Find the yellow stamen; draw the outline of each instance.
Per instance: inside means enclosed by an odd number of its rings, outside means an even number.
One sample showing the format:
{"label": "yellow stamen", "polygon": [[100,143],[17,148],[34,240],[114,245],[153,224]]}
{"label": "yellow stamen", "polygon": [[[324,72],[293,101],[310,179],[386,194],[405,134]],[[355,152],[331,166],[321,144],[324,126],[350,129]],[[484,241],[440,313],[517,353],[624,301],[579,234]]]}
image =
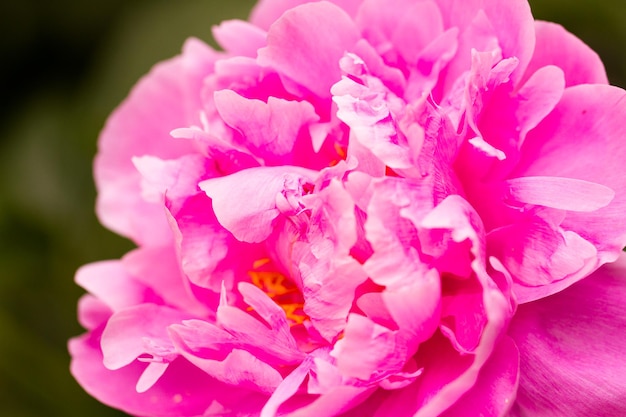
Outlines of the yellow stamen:
{"label": "yellow stamen", "polygon": [[[291,321],[290,326],[302,324],[308,317],[303,310],[304,302],[299,302],[302,298],[297,287],[283,275],[279,272],[251,270],[248,273],[253,284],[262,290],[279,306],[285,311],[287,319]],[[257,269],[270,263],[269,258],[263,258],[253,262],[253,268]],[[247,311],[253,310],[250,306]]]}
{"label": "yellow stamen", "polygon": [[261,258],[253,262],[253,269],[257,269],[267,264],[271,261],[269,258]]}

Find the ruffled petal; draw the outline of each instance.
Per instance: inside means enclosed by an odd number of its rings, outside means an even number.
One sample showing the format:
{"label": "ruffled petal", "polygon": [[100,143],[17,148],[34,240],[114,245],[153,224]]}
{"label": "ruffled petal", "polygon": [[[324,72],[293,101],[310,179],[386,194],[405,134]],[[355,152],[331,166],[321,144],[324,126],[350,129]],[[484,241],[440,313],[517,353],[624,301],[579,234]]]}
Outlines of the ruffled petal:
{"label": "ruffled petal", "polygon": [[[282,212],[297,211],[301,208],[295,205],[291,197],[297,198],[297,194],[302,192],[301,186],[305,182],[312,183],[315,176],[315,172],[299,167],[263,167],[252,168],[223,177],[210,179],[200,183],[199,187],[212,198],[214,212],[221,225],[235,236],[240,241],[256,243],[267,239],[273,230],[274,221]],[[250,200],[251,195],[256,197]]]}

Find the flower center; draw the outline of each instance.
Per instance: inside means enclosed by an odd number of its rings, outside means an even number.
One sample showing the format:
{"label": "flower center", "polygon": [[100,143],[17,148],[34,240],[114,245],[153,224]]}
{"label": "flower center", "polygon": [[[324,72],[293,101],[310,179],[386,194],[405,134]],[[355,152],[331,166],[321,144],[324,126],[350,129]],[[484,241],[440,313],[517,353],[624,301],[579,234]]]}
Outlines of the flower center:
{"label": "flower center", "polygon": [[271,262],[269,258],[263,258],[253,262],[253,269],[248,272],[253,284],[262,290],[279,306],[284,310],[287,318],[290,322],[290,326],[298,325],[310,318],[303,312],[304,301],[302,295],[297,287],[281,273],[269,270],[261,270],[263,267]]}

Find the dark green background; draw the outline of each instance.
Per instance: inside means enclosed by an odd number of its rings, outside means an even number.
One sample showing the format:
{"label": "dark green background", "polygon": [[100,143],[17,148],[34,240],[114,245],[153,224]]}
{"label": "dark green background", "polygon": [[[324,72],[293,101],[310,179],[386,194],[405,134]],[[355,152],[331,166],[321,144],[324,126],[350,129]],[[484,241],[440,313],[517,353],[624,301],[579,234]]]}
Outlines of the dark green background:
{"label": "dark green background", "polygon": [[[176,54],[187,36],[192,35],[210,41],[210,27],[226,18],[245,18],[254,1],[248,0],[142,0],[97,0],[85,1],[3,0],[0,4],[1,109],[0,116],[0,417],[81,416],[116,416],[123,415],[99,404],[84,393],[69,375],[66,340],[82,331],[76,320],[76,303],[83,290],[73,285],[73,273],[80,265],[96,260],[120,257],[131,245],[99,226],[93,213],[94,191],[91,168],[98,132],[108,114],[124,97],[134,82],[156,62]],[[603,57],[613,84],[626,87],[626,3],[622,0],[535,0],[531,2],[536,17],[561,23],[588,43]]]}

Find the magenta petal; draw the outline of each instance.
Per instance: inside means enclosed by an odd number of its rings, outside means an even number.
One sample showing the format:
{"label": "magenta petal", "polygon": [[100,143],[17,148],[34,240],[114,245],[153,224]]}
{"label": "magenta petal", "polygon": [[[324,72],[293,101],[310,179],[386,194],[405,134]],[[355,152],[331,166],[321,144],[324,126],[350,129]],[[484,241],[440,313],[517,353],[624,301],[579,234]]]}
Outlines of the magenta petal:
{"label": "magenta petal", "polygon": [[564,71],[567,86],[590,83],[607,84],[608,82],[604,66],[598,55],[587,45],[560,25],[551,22],[535,21],[536,40],[535,49],[524,78],[528,77],[541,67],[548,65],[556,65]]}
{"label": "magenta petal", "polygon": [[604,266],[589,277],[563,291],[548,298],[520,306],[510,326],[509,335],[516,341],[521,357],[521,374],[517,405],[518,415],[529,416],[549,415],[556,416],[613,416],[626,415],[626,405],[624,394],[626,390],[626,362],[623,355],[623,348],[626,343],[626,313],[626,255],[622,254],[616,263]]}
{"label": "magenta petal", "polygon": [[505,416],[514,404],[519,380],[519,352],[514,342],[507,337],[500,341],[491,355],[480,371],[478,378],[474,386],[467,392],[449,409],[444,412],[440,417],[494,417]]}
{"label": "magenta petal", "polygon": [[239,389],[243,388],[266,394],[271,394],[283,380],[279,372],[271,366],[257,358],[245,350],[238,349],[234,349],[226,355],[225,359],[221,360],[208,359],[199,356],[194,352],[187,349],[183,346],[177,345],[181,351],[181,355],[193,364],[207,373],[216,379]]}
{"label": "magenta petal", "polygon": [[330,88],[340,77],[339,59],[343,56],[344,52],[352,48],[360,36],[358,31],[351,19],[342,9],[328,2],[306,4],[291,9],[282,15],[270,28],[268,34],[268,47],[259,50],[259,56],[258,60],[261,65],[270,67],[322,98],[328,98],[330,94]]}
{"label": "magenta petal", "polygon": [[93,333],[69,340],[69,350],[72,356],[71,371],[74,377],[80,382],[84,389],[100,401],[134,415],[148,415],[156,417],[195,417],[202,414],[212,401],[225,401],[244,396],[247,391],[226,390],[224,385],[219,383],[183,359],[179,359],[172,362],[163,376],[146,393],[138,393],[135,388],[140,376],[144,371],[145,365],[139,362],[135,362],[123,368],[114,371],[104,368],[99,343],[99,333]]}
{"label": "magenta petal", "polygon": [[136,249],[126,254],[121,260],[124,267],[137,281],[142,283],[159,297],[161,303],[176,307],[193,314],[204,315],[208,313],[208,306],[194,297],[186,278],[181,273],[179,264],[174,249],[170,247],[158,248],[145,247]]}
{"label": "magenta petal", "polygon": [[566,89],[562,99],[553,111],[534,129],[530,131],[521,150],[521,161],[511,175],[513,177],[536,176],[550,176],[577,179],[606,186],[615,192],[615,197],[608,205],[590,213],[580,212],[569,212],[561,224],[562,228],[576,232],[598,248],[600,262],[613,261],[626,243],[626,228],[615,226],[623,223],[623,215],[626,210],[626,178],[616,167],[622,166],[626,156],[626,143],[623,139],[626,135],[626,125],[623,120],[623,115],[626,111],[626,92],[616,87],[601,85],[580,85]]}
{"label": "magenta petal", "polygon": [[488,236],[488,242],[489,254],[497,257],[512,275],[514,282],[514,291],[518,302],[523,303],[535,300],[556,293],[584,277],[590,272],[597,267],[597,251],[593,245],[574,232],[566,231],[551,225],[538,217],[534,217],[528,221],[523,221],[491,231]]}
{"label": "magenta petal", "polygon": [[176,355],[174,347],[167,333],[167,327],[172,324],[179,323],[191,316],[170,308],[153,304],[143,304],[120,311],[113,315],[109,320],[103,332],[101,343],[104,359],[104,365],[109,369],[115,370],[128,365],[141,355],[145,353],[154,357],[162,356],[165,361],[171,361]]}
{"label": "magenta petal", "polygon": [[281,383],[273,393],[263,408],[260,414],[260,417],[275,417],[280,406],[295,394],[302,383],[308,374],[314,363],[312,356],[307,356]]}

